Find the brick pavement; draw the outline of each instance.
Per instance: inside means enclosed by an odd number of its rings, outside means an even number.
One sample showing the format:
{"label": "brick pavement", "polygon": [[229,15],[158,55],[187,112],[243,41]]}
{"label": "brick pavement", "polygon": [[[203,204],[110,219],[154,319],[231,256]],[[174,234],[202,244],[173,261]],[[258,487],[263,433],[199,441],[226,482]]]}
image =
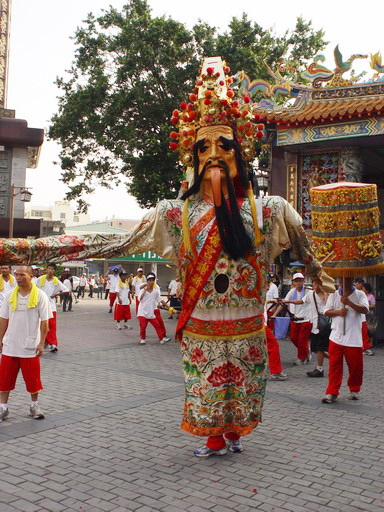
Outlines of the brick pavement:
{"label": "brick pavement", "polygon": [[[319,403],[326,385],[326,379],[308,379],[305,374],[309,367],[293,367],[294,351],[289,341],[280,342],[284,366],[290,377],[287,382],[268,383],[263,423],[249,436],[244,439],[245,449],[243,453],[201,460],[193,456],[193,449],[201,444],[200,440],[178,430],[184,398],[178,345],[171,342],[161,347],[149,325],[147,345],[138,345],[138,323],[133,319],[134,331],[115,329],[105,301],[86,299],[76,306],[73,313],[58,312],[59,352],[43,356],[43,381],[45,388],[40,401],[46,414],[46,420],[38,421],[28,418],[29,399],[21,379],[11,396],[9,419],[0,425],[1,480],[0,493],[0,512],[80,511],[195,512],[306,511],[384,512],[383,420],[384,416],[384,397],[382,391],[384,349],[376,349],[376,357],[365,358],[365,381],[361,402],[346,402],[347,389],[344,383],[338,404],[326,405]],[[177,321],[166,321],[168,332],[172,333]]]}

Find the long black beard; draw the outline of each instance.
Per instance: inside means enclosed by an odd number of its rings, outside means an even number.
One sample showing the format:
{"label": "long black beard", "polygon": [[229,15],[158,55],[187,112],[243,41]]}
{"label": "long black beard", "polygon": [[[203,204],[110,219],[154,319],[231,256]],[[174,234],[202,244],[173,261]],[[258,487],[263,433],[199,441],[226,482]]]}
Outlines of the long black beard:
{"label": "long black beard", "polygon": [[[221,206],[215,206],[216,219],[223,247],[224,253],[234,260],[246,257],[253,249],[252,241],[245,229],[238,205],[235,191],[232,180],[229,173],[229,168],[225,161],[218,161],[225,172],[225,177],[228,191],[229,207],[222,191],[221,193],[222,197]],[[199,144],[202,145],[205,141],[200,141],[194,145],[195,177],[193,185],[180,197],[184,200],[193,195],[199,192],[200,186],[208,165],[212,165],[210,161],[206,163],[200,174],[198,174],[198,154]],[[246,178],[241,185],[246,185]]]}
{"label": "long black beard", "polygon": [[219,161],[220,165],[224,168],[228,193],[229,207],[222,191],[221,196],[221,204],[219,207],[215,205],[216,218],[224,252],[234,260],[246,257],[251,252],[253,247],[252,242],[245,228],[238,205],[233,183],[230,177],[228,165],[223,161]]}

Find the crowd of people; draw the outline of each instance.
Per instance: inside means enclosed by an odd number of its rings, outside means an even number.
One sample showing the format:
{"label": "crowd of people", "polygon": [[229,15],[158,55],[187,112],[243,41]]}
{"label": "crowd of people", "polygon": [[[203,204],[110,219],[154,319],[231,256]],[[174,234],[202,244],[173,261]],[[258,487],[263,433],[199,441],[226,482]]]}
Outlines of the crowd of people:
{"label": "crowd of people", "polygon": [[165,309],[172,313],[174,308],[169,307],[168,301],[172,303],[173,279],[168,287],[168,297],[167,301],[162,299],[160,287],[156,282],[156,275],[152,272],[148,273],[145,277],[143,268],[139,267],[136,276],[127,272],[123,269],[115,267],[104,277],[109,286],[109,313],[112,313],[114,307],[114,317],[117,329],[122,329],[121,322],[123,320],[123,328],[132,329],[128,322],[131,318],[131,310],[130,305],[134,300],[136,316],[139,322],[140,330],[140,344],[146,344],[146,331],[148,323],[153,326],[161,344],[167,343],[171,338],[167,336],[164,322],[162,318],[160,308]]}
{"label": "crowd of people", "polygon": [[[43,389],[40,373],[40,357],[46,349],[53,353],[59,352],[56,328],[57,307],[61,305],[63,313],[73,311],[72,307],[73,301],[78,302],[80,297],[84,298],[87,285],[89,290],[88,295],[91,299],[96,290],[98,298],[109,297],[110,313],[114,307],[114,317],[117,329],[133,329],[128,322],[131,318],[131,303],[134,298],[136,305],[136,313],[140,327],[140,344],[146,344],[146,329],[149,322],[154,328],[162,345],[171,340],[167,335],[159,307],[168,309],[167,302],[161,298],[160,288],[156,281],[156,276],[152,272],[144,276],[143,268],[139,268],[136,276],[130,275],[123,269],[115,268],[105,276],[99,276],[97,280],[93,274],[88,279],[84,273],[80,278],[77,292],[75,296],[74,278],[66,267],[60,278],[56,277],[57,267],[53,262],[44,269],[34,266],[18,266],[13,274],[9,265],[2,265],[0,271],[0,422],[9,416],[8,402],[10,393],[15,387],[18,374],[21,369],[27,392],[31,394],[30,415],[35,419],[43,419],[45,416],[38,402],[39,392]],[[177,292],[172,281],[168,293],[168,299],[173,300]]]}
{"label": "crowd of people", "polygon": [[[156,281],[156,275],[150,271],[145,277],[143,269],[139,267],[136,275],[130,274],[120,267],[114,267],[104,276],[86,278],[85,273],[80,277],[78,289],[75,295],[73,277],[67,267],[59,279],[56,275],[56,264],[50,264],[44,271],[37,267],[18,267],[13,276],[9,265],[3,265],[0,270],[0,333],[2,353],[0,372],[0,421],[8,416],[8,400],[10,392],[14,389],[18,371],[22,371],[27,390],[31,395],[30,414],[40,420],[44,415],[38,403],[38,393],[42,389],[39,358],[45,349],[54,353],[58,351],[56,324],[57,306],[61,305],[63,312],[72,311],[72,303],[85,295],[85,289],[89,287],[88,297],[92,298],[95,289],[99,298],[109,299],[109,313],[113,313],[117,329],[132,329],[131,305],[133,301],[140,330],[140,344],[145,345],[148,322],[152,325],[162,345],[172,339],[167,335],[160,308],[168,311],[170,320],[175,315],[179,316],[181,309],[178,278],[173,279],[168,285],[167,300],[162,299],[160,288]],[[371,356],[377,322],[375,314],[375,299],[371,285],[360,277],[354,279],[344,278],[342,286],[338,285],[335,293],[326,293],[319,278],[312,279],[312,286],[305,286],[305,276],[298,271],[292,277],[292,287],[282,299],[274,276],[268,276],[265,311],[266,339],[270,380],[287,381],[288,375],[282,369],[279,344],[275,336],[275,323],[284,313],[289,315],[289,337],[297,351],[296,367],[310,363],[312,353],[316,354],[316,366],[305,374],[312,379],[325,377],[324,360],[329,359],[328,383],[322,403],[334,403],[338,397],[343,375],[344,358],[349,370],[348,382],[351,400],[358,400],[363,378],[363,355]],[[37,308],[31,308],[31,299],[37,304]]]}
{"label": "crowd of people", "polygon": [[[316,367],[305,373],[310,378],[321,378],[325,376],[324,365],[325,358],[329,358],[328,384],[322,403],[334,403],[337,399],[343,378],[343,360],[345,359],[349,374],[347,384],[350,391],[349,400],[359,400],[363,378],[363,355],[373,356],[372,346],[374,341],[377,324],[375,313],[375,298],[372,292],[372,286],[361,277],[343,279],[342,284],[337,284],[335,293],[325,293],[320,279],[314,278],[310,287],[305,286],[305,276],[297,271],[292,277],[292,286],[284,298],[280,298],[277,286],[270,277],[267,294],[268,324],[271,327],[282,312],[286,312],[290,317],[289,336],[297,351],[296,367],[310,362],[312,353],[316,354]],[[277,380],[286,380],[286,374],[273,374],[270,357],[271,378]],[[273,341],[273,332],[267,327],[267,345]]]}

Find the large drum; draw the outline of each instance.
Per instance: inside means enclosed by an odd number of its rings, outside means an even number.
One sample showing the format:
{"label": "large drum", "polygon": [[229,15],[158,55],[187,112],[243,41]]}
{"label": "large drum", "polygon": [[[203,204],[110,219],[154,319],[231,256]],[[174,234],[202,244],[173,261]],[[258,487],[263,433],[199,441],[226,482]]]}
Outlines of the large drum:
{"label": "large drum", "polygon": [[323,264],[325,271],[333,277],[350,277],[376,275],[384,272],[384,266],[382,254],[382,245],[379,228],[379,222],[380,214],[378,206],[376,185],[350,182],[339,182],[315,187],[310,190],[310,195],[312,206],[312,223],[313,233],[312,242],[315,255]]}

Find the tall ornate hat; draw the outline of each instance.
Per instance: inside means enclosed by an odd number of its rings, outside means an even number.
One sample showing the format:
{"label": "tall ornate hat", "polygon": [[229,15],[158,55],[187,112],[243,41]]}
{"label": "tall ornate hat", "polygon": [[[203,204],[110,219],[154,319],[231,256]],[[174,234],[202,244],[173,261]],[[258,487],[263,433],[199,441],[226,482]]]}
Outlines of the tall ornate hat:
{"label": "tall ornate hat", "polygon": [[312,243],[315,256],[321,261],[327,273],[334,277],[354,277],[358,275],[376,275],[384,272],[384,266],[382,254],[382,245],[379,228],[379,220],[380,214],[378,206],[376,185],[350,182],[341,182],[314,187],[309,191],[312,205],[312,222],[313,232]]}
{"label": "tall ornate hat", "polygon": [[255,157],[256,142],[264,136],[264,125],[260,123],[260,115],[253,112],[253,103],[248,92],[237,96],[233,84],[233,78],[229,76],[230,69],[220,57],[204,58],[193,92],[189,96],[189,103],[183,102],[172,113],[171,122],[174,126],[174,130],[170,134],[171,139],[170,148],[179,151],[182,163],[187,167],[193,167],[193,145],[196,138],[197,130],[201,127],[216,125],[225,125],[232,128],[241,148],[244,160],[249,161]]}

